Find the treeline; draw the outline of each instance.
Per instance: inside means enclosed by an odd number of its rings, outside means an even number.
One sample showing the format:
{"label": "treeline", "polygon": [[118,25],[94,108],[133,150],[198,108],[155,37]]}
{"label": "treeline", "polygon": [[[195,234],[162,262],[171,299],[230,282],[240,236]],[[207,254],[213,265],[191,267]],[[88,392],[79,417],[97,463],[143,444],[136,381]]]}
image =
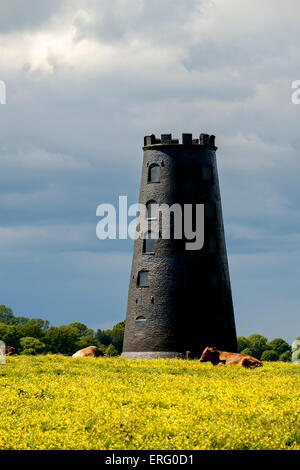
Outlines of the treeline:
{"label": "treeline", "polygon": [[[50,325],[49,321],[41,319],[32,319],[25,317],[15,316],[12,309],[4,305],[0,305],[0,340],[4,341],[6,345],[13,346],[18,354],[24,354],[33,355],[47,353],[71,355],[79,349],[92,345],[97,346],[105,355],[114,356],[121,354],[122,350],[125,325],[124,321],[117,323],[112,329],[100,330],[94,331],[81,322],[73,322],[67,325],[63,325],[55,327]],[[264,361],[283,361],[287,362],[291,361],[292,356],[291,347],[286,341],[280,338],[276,338],[270,341],[265,337],[259,334],[253,334],[248,337],[238,336],[238,352],[250,355]],[[300,348],[299,350],[299,358],[297,354],[297,359],[300,359]]]}
{"label": "treeline", "polygon": [[276,338],[268,342],[267,338],[259,334],[253,334],[248,337],[239,336],[237,337],[238,345],[238,352],[245,354],[248,354],[254,357],[263,361],[278,361],[290,362],[292,358],[291,346],[284,340],[280,338]]}
{"label": "treeline", "polygon": [[41,319],[33,319],[15,316],[12,309],[4,305],[0,305],[0,338],[6,345],[14,347],[17,353],[22,354],[33,355],[47,353],[60,353],[70,355],[78,350],[91,345],[97,346],[103,353],[109,356],[114,356],[119,355],[122,351],[125,322],[119,322],[111,329],[94,331],[81,322],[74,322],[67,325],[63,325],[55,327],[50,325],[49,321]]}

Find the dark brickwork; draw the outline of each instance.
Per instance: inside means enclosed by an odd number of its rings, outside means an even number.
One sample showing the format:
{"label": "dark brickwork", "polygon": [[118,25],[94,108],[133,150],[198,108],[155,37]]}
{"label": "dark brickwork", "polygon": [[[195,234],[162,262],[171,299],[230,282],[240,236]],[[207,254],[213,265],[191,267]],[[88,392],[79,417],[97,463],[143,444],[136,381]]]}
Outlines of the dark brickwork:
{"label": "dark brickwork", "polygon": [[[199,357],[206,346],[215,346],[219,349],[236,351],[236,335],[221,205],[216,156],[215,138],[206,134],[201,134],[199,139],[192,139],[192,134],[182,134],[182,144],[172,138],[171,134],[164,134],[159,140],[153,135],[144,137],[144,154],[139,202],[145,204],[152,199],[159,204],[205,204],[205,241],[202,250],[185,250],[185,240],[172,240],[159,239],[154,241],[155,246],[154,253],[143,253],[143,240],[139,239],[135,241],[129,290],[123,355],[129,357],[168,357],[177,356],[191,350],[190,357]],[[148,182],[149,167],[155,162],[160,168],[160,182]],[[141,287],[137,285],[138,273],[141,269],[148,271],[149,287]],[[142,327],[136,327],[136,319],[139,315],[146,319]],[[208,214],[207,208],[210,203],[213,210]]]}

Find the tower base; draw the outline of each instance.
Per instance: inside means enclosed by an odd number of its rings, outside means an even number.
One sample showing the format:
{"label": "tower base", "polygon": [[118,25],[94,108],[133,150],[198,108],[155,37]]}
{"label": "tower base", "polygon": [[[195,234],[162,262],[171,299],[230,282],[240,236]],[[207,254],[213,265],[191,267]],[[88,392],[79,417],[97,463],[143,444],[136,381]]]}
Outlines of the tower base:
{"label": "tower base", "polygon": [[122,353],[122,357],[130,358],[143,359],[148,359],[167,358],[178,358],[182,357],[182,354],[178,352],[168,351],[143,351],[141,352],[124,352]]}

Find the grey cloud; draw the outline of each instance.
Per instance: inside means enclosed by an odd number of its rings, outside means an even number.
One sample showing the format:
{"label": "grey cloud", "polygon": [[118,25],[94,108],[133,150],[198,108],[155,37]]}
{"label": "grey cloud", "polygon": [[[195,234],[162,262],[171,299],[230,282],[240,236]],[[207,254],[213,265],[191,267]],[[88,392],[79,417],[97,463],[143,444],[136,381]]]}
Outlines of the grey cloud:
{"label": "grey cloud", "polygon": [[[249,331],[263,334],[269,338],[281,336],[291,342],[297,335],[296,331],[299,326],[299,312],[300,304],[297,292],[297,278],[299,274],[299,250],[288,253],[265,253],[256,252],[249,254],[239,254],[231,255],[229,260],[237,323],[237,327],[240,334],[247,335]],[[247,295],[242,294],[246,291]]]}
{"label": "grey cloud", "polygon": [[43,22],[48,22],[51,15],[55,14],[61,5],[62,1],[58,0],[45,1],[35,0],[10,0],[8,1],[2,1],[0,8],[0,30],[2,34],[8,32],[31,29],[41,27]]}
{"label": "grey cloud", "polygon": [[[128,194],[130,202],[135,202],[138,196],[143,136],[149,133],[172,132],[177,138],[183,132],[207,132],[217,135],[218,161],[228,246],[233,262],[233,286],[241,333],[252,333],[256,322],[245,324],[251,309],[256,312],[257,323],[261,306],[270,302],[267,316],[275,306],[270,300],[286,278],[285,292],[296,291],[294,283],[289,287],[290,278],[289,263],[298,244],[300,192],[298,186],[300,137],[298,129],[300,106],[291,105],[291,81],[297,79],[299,42],[295,24],[288,22],[299,10],[297,2],[288,2],[284,13],[270,10],[271,1],[267,0],[262,12],[268,20],[264,28],[264,17],[256,18],[253,12],[258,2],[246,2],[245,9],[250,19],[231,1],[227,2],[227,15],[222,19],[221,2],[144,1],[114,2],[72,0],[35,6],[35,2],[27,2],[22,21],[18,17],[22,3],[12,2],[5,7],[6,23],[0,30],[4,45],[19,44],[23,54],[24,30],[33,35],[38,30],[55,38],[75,25],[77,34],[65,52],[58,49],[46,57],[50,70],[36,67],[33,71],[27,49],[15,65],[7,62],[1,73],[7,84],[8,96],[7,105],[0,107],[0,209],[3,240],[0,301],[15,306],[21,315],[23,309],[44,312],[46,317],[61,322],[60,307],[67,311],[65,318],[83,320],[82,311],[86,300],[90,313],[86,319],[91,325],[124,319],[130,262],[131,241],[98,243],[95,236],[96,206],[102,202],[116,203],[119,194]],[[261,255],[287,253],[279,275],[274,274],[271,258]],[[94,49],[86,65],[72,48],[85,44]],[[260,270],[264,259],[266,264],[260,283],[268,283],[268,293],[255,282],[255,270]],[[291,323],[297,305],[291,300]],[[256,287],[260,292],[256,300],[254,293]],[[293,263],[293,274],[296,278],[297,269]],[[39,285],[38,293],[30,284]],[[210,16],[212,23],[205,23]],[[266,331],[269,315],[264,326]]]}
{"label": "grey cloud", "polygon": [[[192,0],[187,3],[177,0],[154,0],[150,2],[146,0],[135,0],[123,1],[115,0],[110,2],[95,0],[87,0],[84,4],[81,2],[77,2],[77,6],[84,7],[89,14],[90,11],[97,20],[88,22],[79,16],[74,23],[78,30],[78,38],[94,36],[99,38],[105,42],[114,42],[122,40],[129,37],[140,37],[145,38],[156,44],[177,42],[186,37],[187,35],[183,27],[192,16],[198,14],[201,6],[206,0]],[[70,2],[74,7],[74,1]]]}

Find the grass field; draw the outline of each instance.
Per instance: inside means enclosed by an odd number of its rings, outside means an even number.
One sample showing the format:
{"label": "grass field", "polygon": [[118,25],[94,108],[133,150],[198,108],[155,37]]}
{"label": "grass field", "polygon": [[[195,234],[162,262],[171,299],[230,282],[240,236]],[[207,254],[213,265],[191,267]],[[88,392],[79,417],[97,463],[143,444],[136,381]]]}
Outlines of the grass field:
{"label": "grass field", "polygon": [[121,358],[73,358],[56,355],[43,356],[17,356],[8,358],[6,365],[0,365],[0,449],[213,449],[300,449],[300,365],[283,363],[264,363],[264,367],[248,371],[240,366],[214,367],[210,364],[175,359],[159,360],[132,360]]}

